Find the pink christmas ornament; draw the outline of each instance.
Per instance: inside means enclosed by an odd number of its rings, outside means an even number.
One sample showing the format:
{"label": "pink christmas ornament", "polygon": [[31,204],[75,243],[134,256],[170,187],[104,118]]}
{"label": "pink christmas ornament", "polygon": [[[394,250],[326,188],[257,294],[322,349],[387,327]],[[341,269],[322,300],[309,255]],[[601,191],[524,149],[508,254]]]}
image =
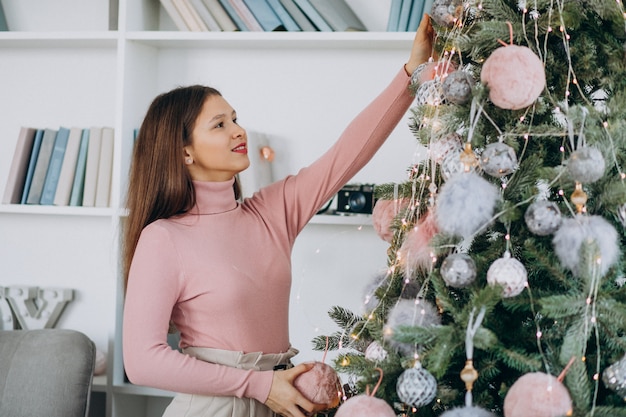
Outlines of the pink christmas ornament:
{"label": "pink christmas ornament", "polygon": [[436,217],[433,213],[428,212],[415,227],[408,232],[404,241],[401,246],[399,252],[405,271],[409,273],[417,269],[428,268],[432,262],[430,243],[431,239],[439,232]]}
{"label": "pink christmas ornament", "polygon": [[314,366],[308,371],[299,375],[294,381],[294,386],[310,401],[317,404],[325,404],[330,409],[337,407],[339,404],[341,393],[341,384],[338,376],[335,370],[330,366],[322,362],[315,362]]}
{"label": "pink christmas ornament", "polygon": [[529,106],[534,103],[543,90],[546,84],[545,70],[542,62],[536,54],[527,47],[510,44],[495,50],[484,62],[481,73],[481,82],[489,88],[489,99],[497,106],[503,109],[518,110]]}
{"label": "pink christmas ornament", "polygon": [[379,381],[373,390],[371,394],[369,392],[349,398],[339,407],[334,417],[396,417],[395,412],[387,402],[379,398],[374,397],[375,393],[380,385],[382,378],[382,371],[380,368],[376,368],[380,373]]}
{"label": "pink christmas ornament", "polygon": [[383,200],[379,199],[376,202],[372,212],[372,221],[374,229],[380,238],[389,243],[391,243],[395,232],[390,228],[395,217],[408,206],[408,202],[406,199],[392,200]]}
{"label": "pink christmas ornament", "polygon": [[504,417],[557,417],[571,415],[572,411],[572,401],[570,395],[565,386],[561,383],[559,379],[551,375],[539,372],[525,374],[521,377],[512,385],[507,394],[504,401]]}

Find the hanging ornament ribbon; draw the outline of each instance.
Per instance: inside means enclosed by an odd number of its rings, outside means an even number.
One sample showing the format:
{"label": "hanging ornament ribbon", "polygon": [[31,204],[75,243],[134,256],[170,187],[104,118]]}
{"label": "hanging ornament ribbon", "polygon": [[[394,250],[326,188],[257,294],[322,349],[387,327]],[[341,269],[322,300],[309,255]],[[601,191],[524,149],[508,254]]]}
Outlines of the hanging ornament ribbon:
{"label": "hanging ornament ribbon", "polygon": [[474,339],[475,335],[483,320],[486,312],[485,306],[482,306],[480,311],[477,316],[475,322],[474,319],[475,308],[471,310],[466,333],[466,362],[465,366],[461,372],[460,375],[466,386],[466,390],[465,403],[466,407],[472,407],[472,395],[473,383],[478,379],[478,373],[473,365],[473,359]]}

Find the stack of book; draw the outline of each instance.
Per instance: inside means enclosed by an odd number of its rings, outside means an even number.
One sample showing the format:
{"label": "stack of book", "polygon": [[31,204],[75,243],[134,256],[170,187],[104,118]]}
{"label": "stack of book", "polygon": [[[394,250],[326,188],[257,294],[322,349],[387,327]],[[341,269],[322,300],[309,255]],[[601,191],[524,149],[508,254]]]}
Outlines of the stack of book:
{"label": "stack of book", "polygon": [[434,0],[392,0],[389,18],[388,20],[387,31],[394,32],[402,32],[406,31],[411,32],[415,32],[420,24],[422,18],[425,13],[430,15]]}
{"label": "stack of book", "polygon": [[180,31],[367,31],[366,27],[345,0],[160,0],[163,7],[175,24]]}
{"label": "stack of book", "polygon": [[109,207],[110,201],[114,140],[114,131],[111,127],[73,128],[61,127],[57,129],[38,129],[30,127],[21,127],[2,200],[2,204],[23,204],[98,207]]}

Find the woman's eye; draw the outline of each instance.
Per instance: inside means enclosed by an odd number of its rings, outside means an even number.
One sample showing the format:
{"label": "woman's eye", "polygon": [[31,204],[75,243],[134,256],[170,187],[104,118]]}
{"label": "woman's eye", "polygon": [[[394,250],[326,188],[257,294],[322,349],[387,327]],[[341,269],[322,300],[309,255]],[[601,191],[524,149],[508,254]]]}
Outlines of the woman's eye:
{"label": "woman's eye", "polygon": [[233,123],[238,124],[238,120],[239,119],[235,118],[233,119]]}
{"label": "woman's eye", "polygon": [[220,128],[224,126],[224,124],[225,123],[221,122],[215,126],[218,128]]}

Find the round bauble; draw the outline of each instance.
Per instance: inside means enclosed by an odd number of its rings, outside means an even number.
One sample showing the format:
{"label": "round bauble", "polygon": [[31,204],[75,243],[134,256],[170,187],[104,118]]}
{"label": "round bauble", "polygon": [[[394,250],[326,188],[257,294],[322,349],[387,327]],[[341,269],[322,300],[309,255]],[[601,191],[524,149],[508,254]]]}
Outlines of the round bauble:
{"label": "round bauble", "polygon": [[433,20],[441,26],[452,27],[457,20],[461,18],[463,10],[463,0],[434,0],[430,13]]}
{"label": "round bauble", "polygon": [[502,258],[498,259],[492,263],[487,272],[487,283],[493,286],[498,285],[503,286],[503,297],[508,298],[519,295],[527,285],[527,273],[526,269],[522,263],[516,259],[511,257],[510,252],[507,251]]}
{"label": "round bauble", "polygon": [[435,305],[424,299],[399,299],[389,313],[383,330],[385,339],[389,342],[389,344],[397,350],[399,354],[406,356],[411,356],[415,353],[416,345],[409,343],[404,343],[394,340],[394,336],[398,328],[402,326],[423,327],[431,326],[441,324],[441,317]]}
{"label": "round bauble", "polygon": [[363,302],[364,312],[367,314],[371,313],[379,304],[379,300],[376,294],[377,289],[386,282],[388,274],[382,273],[374,278],[364,289],[363,298]]}
{"label": "round bauble", "polygon": [[335,414],[335,417],[396,417],[395,412],[387,402],[379,398],[362,394],[350,398],[343,403],[338,409]]}
{"label": "round bauble", "polygon": [[419,65],[413,73],[411,77],[411,83],[414,84],[421,85],[429,81],[435,80],[440,81],[455,70],[456,68],[453,63],[441,61],[431,61]]}
{"label": "round bauble", "polygon": [[441,164],[449,154],[455,153],[459,162],[461,161],[458,158],[463,149],[462,137],[458,134],[453,132],[431,141],[428,146],[429,158],[437,163]]}
{"label": "round bauble", "polygon": [[472,284],[476,277],[477,272],[475,263],[471,257],[464,253],[454,253],[447,256],[442,263],[440,270],[441,276],[447,285],[454,288],[464,288]]}
{"label": "round bauble", "polygon": [[382,361],[386,359],[388,355],[387,351],[376,341],[372,342],[366,349],[365,354],[365,358],[371,361],[376,362]]}
{"label": "round bauble", "polygon": [[434,79],[423,83],[419,86],[415,94],[415,98],[417,105],[426,105],[437,106],[443,104],[445,100],[445,98],[442,87],[442,83],[438,79]]}
{"label": "round bauble", "polygon": [[464,165],[461,160],[461,156],[463,153],[463,148],[458,148],[450,151],[446,155],[440,164],[441,173],[445,180],[448,180],[453,177],[460,173],[464,172]]}
{"label": "round bauble", "polygon": [[572,411],[572,401],[569,393],[564,385],[555,377],[551,375],[539,372],[525,374],[521,377],[512,385],[507,394],[504,401],[504,417],[553,417],[569,415]]}
{"label": "round bauble", "polygon": [[585,146],[573,152],[567,160],[567,170],[572,179],[583,184],[593,183],[604,176],[605,166],[605,161],[601,152],[596,148],[592,146]]}
{"label": "round bauble", "polygon": [[315,362],[313,367],[309,370],[297,376],[293,384],[302,394],[305,397],[310,401],[317,404],[325,404],[330,409],[337,407],[339,403],[341,394],[341,383],[335,370],[330,366],[322,362]]}
{"label": "round bauble", "polygon": [[440,417],[494,417],[496,416],[492,413],[479,407],[471,406],[469,407],[460,407],[451,409],[443,413]]}
{"label": "round bauble", "polygon": [[601,216],[588,216],[580,214],[573,218],[564,219],[558,230],[554,235],[553,240],[553,244],[555,252],[562,266],[572,271],[575,276],[580,275],[581,249],[584,244],[588,244],[594,241],[597,246],[601,262],[595,266],[603,277],[613,265],[618,261],[620,254],[618,235],[614,227]]}
{"label": "round bauble", "polygon": [[495,50],[484,62],[481,73],[481,82],[489,88],[489,97],[493,104],[503,109],[517,110],[527,107],[534,103],[543,90],[546,84],[545,69],[539,57],[527,47],[514,45],[509,45]]}
{"label": "round bauble", "polygon": [[395,233],[394,232],[391,227],[396,216],[407,208],[408,204],[408,200],[404,199],[394,200],[390,200],[378,199],[376,202],[372,211],[372,221],[373,227],[379,237],[383,240],[391,244]]}
{"label": "round bauble", "polygon": [[435,213],[439,230],[447,234],[467,238],[488,226],[491,222],[496,205],[500,199],[500,191],[497,187],[474,172],[464,172],[453,176],[444,183],[437,198]]}
{"label": "round bauble", "polygon": [[518,164],[515,150],[510,146],[501,142],[496,142],[487,145],[480,157],[480,165],[484,172],[495,177],[502,177],[513,173],[517,168]]}
{"label": "round bauble", "polygon": [[602,379],[606,387],[613,391],[619,395],[623,398],[626,398],[626,356],[625,356],[617,362],[611,365],[605,369],[602,375]]}
{"label": "round bauble", "polygon": [[525,213],[524,217],[526,224],[531,232],[540,236],[547,236],[557,231],[561,224],[562,220],[561,212],[557,204],[554,202],[546,200],[538,200],[529,205]]}
{"label": "round bauble", "polygon": [[471,74],[465,71],[457,70],[447,75],[442,83],[442,89],[446,100],[451,103],[458,104],[465,104],[472,98],[472,89],[475,83],[475,81]]}
{"label": "round bauble", "polygon": [[399,399],[406,404],[412,407],[419,408],[430,403],[435,399],[437,391],[437,382],[433,375],[423,368],[418,362],[415,367],[405,370],[400,376],[397,381],[396,389]]}

